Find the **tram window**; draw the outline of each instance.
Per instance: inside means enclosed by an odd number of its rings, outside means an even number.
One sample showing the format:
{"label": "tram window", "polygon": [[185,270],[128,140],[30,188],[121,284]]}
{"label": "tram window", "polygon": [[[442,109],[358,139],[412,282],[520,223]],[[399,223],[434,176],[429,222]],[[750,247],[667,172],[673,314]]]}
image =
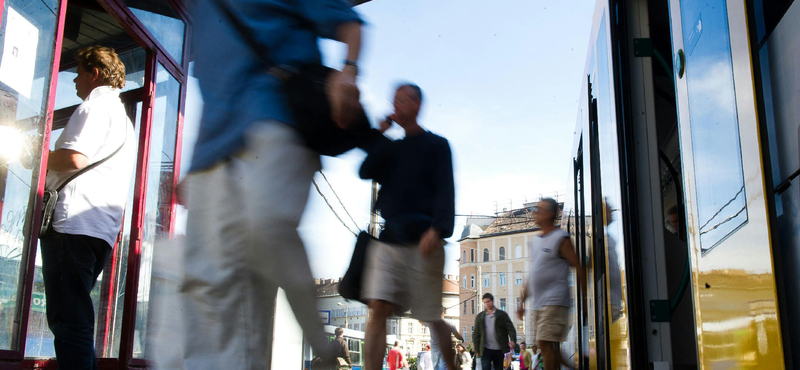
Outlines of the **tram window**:
{"label": "tram window", "polygon": [[[748,218],[735,94],[731,48],[725,1],[718,0],[706,2],[681,2],[681,15],[684,20],[683,30],[687,69],[686,76],[695,179],[701,250],[706,253],[747,222]],[[700,26],[702,31],[694,32]]]}

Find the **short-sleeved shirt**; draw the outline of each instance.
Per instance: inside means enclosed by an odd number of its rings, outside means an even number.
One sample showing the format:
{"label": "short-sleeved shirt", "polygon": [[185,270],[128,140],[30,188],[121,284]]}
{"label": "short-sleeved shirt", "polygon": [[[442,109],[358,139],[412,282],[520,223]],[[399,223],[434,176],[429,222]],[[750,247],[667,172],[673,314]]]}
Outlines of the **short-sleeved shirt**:
{"label": "short-sleeved shirt", "polygon": [[387,363],[390,370],[395,370],[401,368],[403,363],[403,356],[402,351],[398,348],[392,348],[389,352],[387,358]]}
{"label": "short-sleeved shirt", "polygon": [[545,235],[534,236],[529,242],[531,257],[531,262],[528,285],[529,294],[533,299],[534,310],[538,310],[547,305],[570,307],[570,292],[568,282],[568,277],[570,270],[570,266],[567,261],[560,256],[560,247],[563,241],[569,235],[563,230],[558,228]]}
{"label": "short-sleeved shirt", "polygon": [[348,0],[199,0],[194,2],[193,11],[194,25],[193,30],[194,76],[198,78],[204,103],[202,120],[191,164],[191,171],[204,170],[244,149],[245,134],[252,124],[259,121],[274,120],[292,125],[293,121],[278,78],[266,72],[264,62],[219,7],[218,3],[224,2],[266,50],[263,56],[273,64],[298,66],[322,61],[317,42],[319,38],[334,38],[337,26],[349,22],[362,22]]}
{"label": "short-sleeved shirt", "polygon": [[[119,90],[106,86],[102,86],[94,89],[73,114],[55,144],[55,149],[67,149],[77,151],[88,158],[88,164],[92,164],[109,156],[124,144],[121,150],[102,164],[80,175],[67,184],[61,192],[54,213],[53,227],[55,231],[67,234],[89,236],[105,240],[112,248],[121,227],[122,217],[128,195],[136,159],[136,147],[137,139],[131,122],[119,97]],[[76,171],[60,172],[49,170],[46,180],[46,189],[55,190]]]}
{"label": "short-sleeved shirt", "polygon": [[487,312],[484,316],[485,331],[484,332],[485,338],[484,347],[488,349],[497,350],[501,350],[501,346],[497,339],[496,328],[496,310],[491,315]]}

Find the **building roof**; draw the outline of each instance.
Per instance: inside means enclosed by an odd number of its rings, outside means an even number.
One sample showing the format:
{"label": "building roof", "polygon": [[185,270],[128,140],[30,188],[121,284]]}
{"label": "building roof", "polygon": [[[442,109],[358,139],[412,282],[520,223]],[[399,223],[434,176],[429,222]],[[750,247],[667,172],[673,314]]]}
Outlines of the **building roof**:
{"label": "building roof", "polygon": [[525,207],[525,208],[508,211],[502,213],[487,227],[481,235],[480,238],[523,232],[535,231],[539,229],[533,219],[533,207]]}

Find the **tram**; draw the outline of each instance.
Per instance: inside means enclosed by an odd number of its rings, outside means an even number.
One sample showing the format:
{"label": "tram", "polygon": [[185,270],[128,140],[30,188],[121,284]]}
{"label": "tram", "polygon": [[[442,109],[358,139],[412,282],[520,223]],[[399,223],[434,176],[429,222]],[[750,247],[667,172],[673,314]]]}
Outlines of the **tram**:
{"label": "tram", "polygon": [[800,1],[786,0],[601,0],[596,4],[571,152],[572,159],[562,225],[571,235],[586,272],[587,288],[574,287],[576,308],[566,354],[584,369],[787,369],[800,368],[800,273],[800,184],[795,179],[800,172]]}

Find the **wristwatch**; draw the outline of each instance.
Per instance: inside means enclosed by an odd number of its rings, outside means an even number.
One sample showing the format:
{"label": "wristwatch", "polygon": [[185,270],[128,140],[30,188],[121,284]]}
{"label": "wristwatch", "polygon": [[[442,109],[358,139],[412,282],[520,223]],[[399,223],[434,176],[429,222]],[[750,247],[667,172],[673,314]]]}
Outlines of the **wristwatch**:
{"label": "wristwatch", "polygon": [[345,67],[350,67],[355,68],[357,74],[359,67],[358,69],[358,64],[356,61],[352,60],[345,60]]}

